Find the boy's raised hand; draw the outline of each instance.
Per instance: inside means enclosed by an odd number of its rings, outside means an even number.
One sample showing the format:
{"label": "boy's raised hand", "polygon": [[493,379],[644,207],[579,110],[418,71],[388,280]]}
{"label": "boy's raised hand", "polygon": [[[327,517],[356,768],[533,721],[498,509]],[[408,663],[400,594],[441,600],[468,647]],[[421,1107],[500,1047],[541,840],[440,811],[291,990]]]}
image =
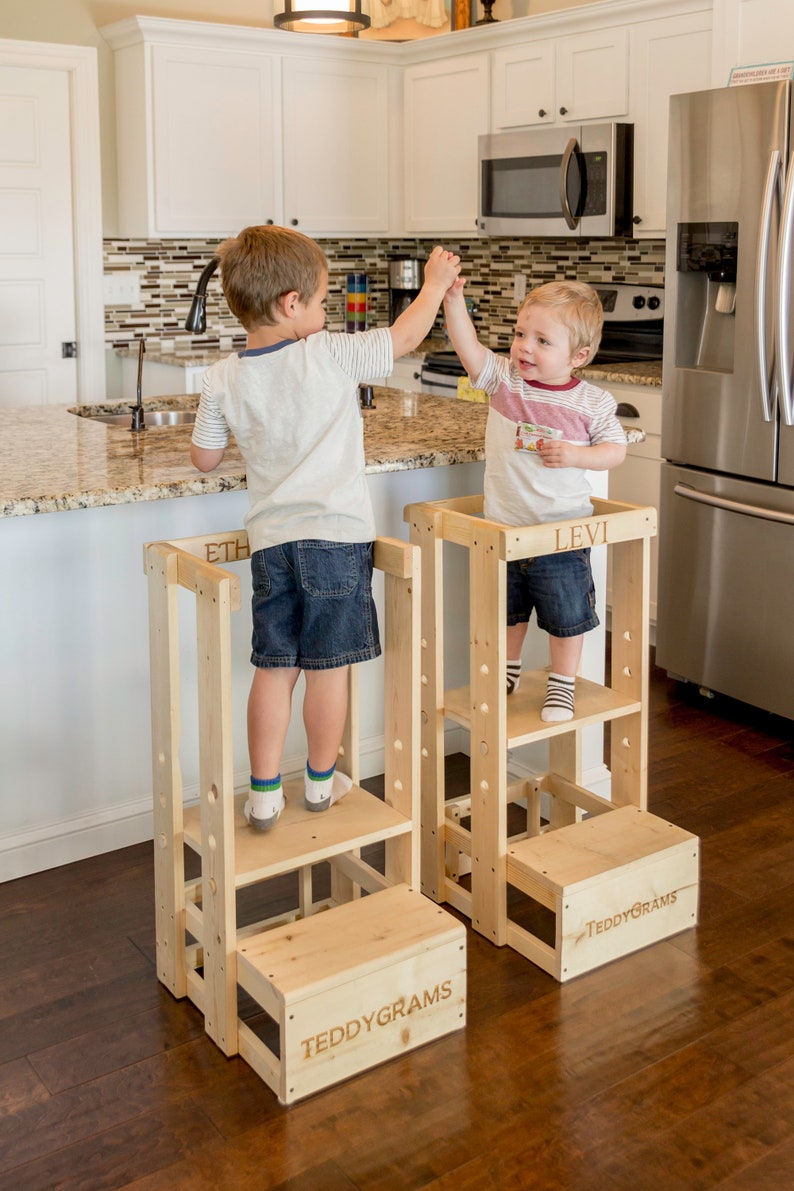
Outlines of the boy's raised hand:
{"label": "boy's raised hand", "polygon": [[424,275],[426,283],[440,286],[445,292],[454,283],[460,272],[461,264],[459,256],[439,246],[435,246],[431,252],[425,265]]}

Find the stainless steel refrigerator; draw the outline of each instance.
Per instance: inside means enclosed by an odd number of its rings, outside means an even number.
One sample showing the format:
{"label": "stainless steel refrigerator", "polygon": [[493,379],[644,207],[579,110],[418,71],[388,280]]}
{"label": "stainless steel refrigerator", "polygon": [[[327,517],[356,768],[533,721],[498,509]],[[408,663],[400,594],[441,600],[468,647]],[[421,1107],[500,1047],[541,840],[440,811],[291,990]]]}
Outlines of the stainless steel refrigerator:
{"label": "stainless steel refrigerator", "polygon": [[757,84],[677,96],[671,99],[666,253],[661,495],[659,515],[659,571],[657,663],[680,678],[794,719],[794,398],[792,394],[792,244],[794,240],[794,142],[792,134],[792,83]]}

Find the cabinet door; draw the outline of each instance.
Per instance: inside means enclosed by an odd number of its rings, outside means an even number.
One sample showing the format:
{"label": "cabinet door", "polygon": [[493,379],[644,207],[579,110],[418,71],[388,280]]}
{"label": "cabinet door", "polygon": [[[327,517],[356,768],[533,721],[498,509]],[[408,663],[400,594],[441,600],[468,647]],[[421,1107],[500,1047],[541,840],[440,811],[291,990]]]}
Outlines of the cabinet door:
{"label": "cabinet door", "polygon": [[666,226],[666,195],[669,101],[670,95],[708,88],[711,70],[711,19],[709,10],[698,13],[640,23],[631,28],[631,93],[630,114],[635,126],[635,173],[634,208],[637,234],[664,234]]}
{"label": "cabinet door", "polygon": [[555,70],[555,43],[549,39],[494,51],[491,62],[492,125],[493,131],[555,122],[554,74]]}
{"label": "cabinet door", "polygon": [[793,60],[794,56],[794,28],[791,0],[723,0],[714,6],[714,49],[712,87],[727,86],[732,67]]}
{"label": "cabinet door", "polygon": [[323,61],[317,57],[283,60],[284,214],[286,224],[308,233],[341,233],[365,235],[389,232],[388,82],[387,69],[383,64],[345,61]]}
{"label": "cabinet door", "polygon": [[278,151],[280,144],[279,120],[273,118],[277,107],[277,61],[273,56],[203,48],[152,46],[152,131],[154,172],[152,190],[151,232],[156,235],[228,235],[251,223],[280,222]]}
{"label": "cabinet door", "polygon": [[559,38],[556,47],[556,120],[566,122],[619,117],[628,112],[628,35],[625,28],[610,28]]}
{"label": "cabinet door", "polygon": [[478,135],[489,132],[489,72],[487,54],[472,54],[405,68],[404,81],[405,141],[405,231],[411,233],[460,233],[474,235],[478,200]]}

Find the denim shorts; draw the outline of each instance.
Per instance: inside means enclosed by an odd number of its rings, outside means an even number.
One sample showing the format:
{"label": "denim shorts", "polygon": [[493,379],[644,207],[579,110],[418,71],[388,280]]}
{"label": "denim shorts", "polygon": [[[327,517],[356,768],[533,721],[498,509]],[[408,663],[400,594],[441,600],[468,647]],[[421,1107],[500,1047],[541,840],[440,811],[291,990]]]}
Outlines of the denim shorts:
{"label": "denim shorts", "polygon": [[303,669],[331,669],[376,658],[381,653],[376,612],[371,591],[373,543],[350,544],[316,540],[301,540],[259,550],[252,555],[252,664],[261,668],[296,667]]}
{"label": "denim shorts", "polygon": [[507,626],[528,621],[534,609],[539,627],[553,637],[568,637],[577,636],[596,627],[599,623],[595,610],[595,593],[590,562],[590,549],[586,548],[559,553],[510,561],[507,565]]}

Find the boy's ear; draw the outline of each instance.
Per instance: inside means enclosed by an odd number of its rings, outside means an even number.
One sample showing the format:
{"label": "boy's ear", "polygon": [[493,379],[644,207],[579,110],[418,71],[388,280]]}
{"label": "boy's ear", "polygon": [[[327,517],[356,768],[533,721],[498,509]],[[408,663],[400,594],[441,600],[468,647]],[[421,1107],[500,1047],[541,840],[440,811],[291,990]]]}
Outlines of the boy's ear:
{"label": "boy's ear", "polygon": [[278,300],[278,303],[286,317],[294,317],[297,311],[297,307],[300,302],[300,297],[297,291],[291,291],[280,296]]}
{"label": "boy's ear", "polygon": [[572,358],[571,363],[573,367],[580,367],[586,362],[590,354],[591,349],[591,345],[588,344],[577,351]]}

